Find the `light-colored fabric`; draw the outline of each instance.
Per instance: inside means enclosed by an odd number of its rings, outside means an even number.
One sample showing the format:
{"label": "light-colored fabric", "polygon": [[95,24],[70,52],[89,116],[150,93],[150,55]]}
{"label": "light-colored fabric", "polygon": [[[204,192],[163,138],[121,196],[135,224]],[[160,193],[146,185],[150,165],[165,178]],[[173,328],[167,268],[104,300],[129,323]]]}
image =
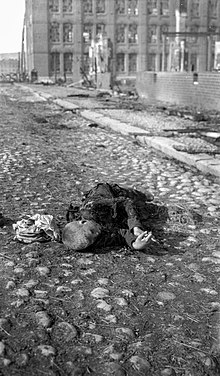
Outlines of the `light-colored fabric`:
{"label": "light-colored fabric", "polygon": [[46,215],[36,214],[32,216],[28,216],[25,218],[12,225],[16,233],[15,238],[21,242],[27,243],[38,242],[43,242],[53,240],[59,240],[59,233],[57,229],[52,215]]}

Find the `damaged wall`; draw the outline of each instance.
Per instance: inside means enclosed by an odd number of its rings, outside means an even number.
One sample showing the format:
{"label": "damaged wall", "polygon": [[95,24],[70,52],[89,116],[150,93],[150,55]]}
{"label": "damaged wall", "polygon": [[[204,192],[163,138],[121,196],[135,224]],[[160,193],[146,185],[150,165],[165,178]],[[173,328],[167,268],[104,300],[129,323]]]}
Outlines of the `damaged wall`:
{"label": "damaged wall", "polygon": [[214,73],[210,72],[197,74],[192,72],[188,73],[160,72],[141,72],[137,74],[136,87],[138,93],[140,97],[152,100],[157,100],[174,104],[199,108],[215,110],[220,110],[220,73]]}

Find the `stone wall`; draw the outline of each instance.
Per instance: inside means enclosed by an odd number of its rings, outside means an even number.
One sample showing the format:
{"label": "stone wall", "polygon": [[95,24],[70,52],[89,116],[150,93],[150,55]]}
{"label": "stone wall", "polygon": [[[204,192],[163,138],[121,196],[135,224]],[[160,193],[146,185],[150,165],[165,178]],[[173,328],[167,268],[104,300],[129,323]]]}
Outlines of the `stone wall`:
{"label": "stone wall", "polygon": [[203,109],[220,110],[220,73],[208,72],[197,73],[197,77],[193,72],[188,73],[172,72],[141,72],[137,74],[136,88],[140,97],[152,100],[157,100],[183,106],[195,107],[199,109]]}

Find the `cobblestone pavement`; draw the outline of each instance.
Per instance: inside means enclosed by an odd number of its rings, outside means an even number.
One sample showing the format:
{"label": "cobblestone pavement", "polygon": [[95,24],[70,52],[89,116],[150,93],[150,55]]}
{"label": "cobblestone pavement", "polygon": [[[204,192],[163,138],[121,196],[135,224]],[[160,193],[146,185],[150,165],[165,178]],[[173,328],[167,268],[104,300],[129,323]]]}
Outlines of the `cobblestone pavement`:
{"label": "cobblestone pavement", "polygon": [[0,148],[0,176],[2,189],[0,207],[3,214],[15,221],[27,214],[46,213],[53,214],[60,223],[64,223],[65,211],[69,203],[79,200],[82,191],[90,188],[98,181],[113,181],[124,186],[135,187],[143,191],[150,190],[155,196],[156,201],[182,205],[195,209],[203,216],[203,222],[198,225],[186,222],[182,236],[170,252],[134,253],[126,249],[111,249],[101,254],[70,254],[58,243],[24,245],[15,241],[11,225],[0,228],[0,304],[0,375],[32,376],[45,375],[146,376],[176,376],[218,375],[220,357],[219,313],[220,253],[219,249],[220,197],[219,183],[214,177],[204,176],[195,170],[169,159],[154,150],[143,147],[132,139],[98,127],[94,127],[85,120],[18,87],[6,85],[1,87],[0,100],[1,111],[0,126],[1,131]]}

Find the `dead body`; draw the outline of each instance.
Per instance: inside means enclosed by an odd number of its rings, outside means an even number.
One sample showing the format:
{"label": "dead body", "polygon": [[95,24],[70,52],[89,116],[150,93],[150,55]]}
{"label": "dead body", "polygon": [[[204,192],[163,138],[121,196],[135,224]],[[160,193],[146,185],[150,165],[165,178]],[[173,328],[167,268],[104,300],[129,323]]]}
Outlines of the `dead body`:
{"label": "dead body", "polygon": [[[147,249],[148,245],[153,239],[152,234],[156,237],[156,229],[155,224],[158,218],[158,205],[152,203],[154,197],[149,193],[143,193],[137,190],[122,188],[116,184],[100,183],[85,194],[80,205],[74,206],[70,205],[67,214],[67,219],[68,223],[63,230],[62,238],[63,242],[67,248],[78,251],[82,250],[91,251],[100,248],[112,246],[127,246],[135,250],[142,250]],[[163,216],[167,217],[167,211],[163,208]]]}

